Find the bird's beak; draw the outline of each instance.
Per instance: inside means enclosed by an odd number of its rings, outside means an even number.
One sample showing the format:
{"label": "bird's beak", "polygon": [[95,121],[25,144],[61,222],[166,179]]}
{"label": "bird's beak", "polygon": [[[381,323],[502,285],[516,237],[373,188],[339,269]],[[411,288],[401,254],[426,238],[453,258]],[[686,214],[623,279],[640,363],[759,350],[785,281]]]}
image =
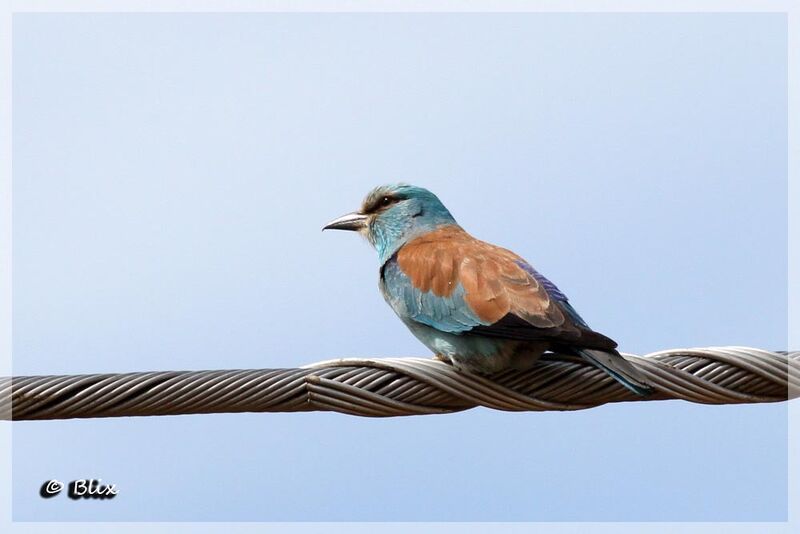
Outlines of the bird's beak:
{"label": "bird's beak", "polygon": [[340,217],[331,221],[325,226],[324,225],[323,230],[334,229],[343,230],[358,231],[366,227],[368,216],[357,212],[353,212]]}

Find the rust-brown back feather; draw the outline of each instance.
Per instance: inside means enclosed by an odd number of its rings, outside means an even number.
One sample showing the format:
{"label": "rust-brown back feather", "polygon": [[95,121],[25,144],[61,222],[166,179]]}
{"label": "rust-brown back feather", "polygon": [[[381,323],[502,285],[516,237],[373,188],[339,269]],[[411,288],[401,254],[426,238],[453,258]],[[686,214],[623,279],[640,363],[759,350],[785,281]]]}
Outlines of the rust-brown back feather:
{"label": "rust-brown back feather", "polygon": [[512,251],[475,239],[458,226],[445,226],[415,239],[404,245],[397,254],[398,265],[415,287],[424,293],[429,291],[439,297],[450,297],[460,284],[464,291],[464,301],[485,326],[476,327],[472,332],[476,334],[513,339],[532,340],[549,339],[593,348],[613,350],[616,344],[608,338],[576,323],[555,299],[551,298],[540,282],[520,265],[526,262]]}

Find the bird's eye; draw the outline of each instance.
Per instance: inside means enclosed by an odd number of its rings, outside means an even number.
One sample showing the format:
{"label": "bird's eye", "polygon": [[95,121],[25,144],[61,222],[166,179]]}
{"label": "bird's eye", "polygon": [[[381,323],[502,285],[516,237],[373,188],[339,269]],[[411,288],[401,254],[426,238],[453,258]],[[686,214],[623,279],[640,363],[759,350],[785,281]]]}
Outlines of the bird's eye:
{"label": "bird's eye", "polygon": [[385,207],[386,206],[390,205],[392,203],[393,199],[387,196],[384,196],[381,200],[380,204]]}

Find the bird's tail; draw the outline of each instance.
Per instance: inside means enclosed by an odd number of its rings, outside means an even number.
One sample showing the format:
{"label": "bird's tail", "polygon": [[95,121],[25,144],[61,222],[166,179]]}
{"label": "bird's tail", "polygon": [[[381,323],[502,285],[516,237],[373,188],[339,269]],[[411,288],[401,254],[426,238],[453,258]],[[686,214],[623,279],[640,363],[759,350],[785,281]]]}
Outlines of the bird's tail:
{"label": "bird's tail", "polygon": [[639,370],[617,353],[591,349],[579,349],[578,353],[593,364],[606,372],[628,389],[639,395],[644,396],[651,394],[653,391],[652,386],[648,384]]}

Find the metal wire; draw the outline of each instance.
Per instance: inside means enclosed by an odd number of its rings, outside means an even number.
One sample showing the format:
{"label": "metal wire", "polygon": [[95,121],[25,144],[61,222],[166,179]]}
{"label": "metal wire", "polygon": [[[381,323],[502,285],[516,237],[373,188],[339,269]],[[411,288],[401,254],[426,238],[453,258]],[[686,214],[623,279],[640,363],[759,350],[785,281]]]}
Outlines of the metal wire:
{"label": "metal wire", "polygon": [[138,373],[0,378],[0,419],[31,420],[214,413],[329,411],[372,417],[453,413],[479,406],[504,411],[580,410],[612,402],[679,399],[697,403],[720,404],[778,402],[800,396],[800,352],[780,353],[745,347],[713,347],[662,351],[642,356],[624,355],[653,384],[655,392],[646,398],[635,395],[602,371],[579,358],[563,355],[544,355],[533,369],[524,372],[508,371],[489,377],[460,372],[444,362],[421,358],[343,359],[325,361],[295,369],[142,372]]}

